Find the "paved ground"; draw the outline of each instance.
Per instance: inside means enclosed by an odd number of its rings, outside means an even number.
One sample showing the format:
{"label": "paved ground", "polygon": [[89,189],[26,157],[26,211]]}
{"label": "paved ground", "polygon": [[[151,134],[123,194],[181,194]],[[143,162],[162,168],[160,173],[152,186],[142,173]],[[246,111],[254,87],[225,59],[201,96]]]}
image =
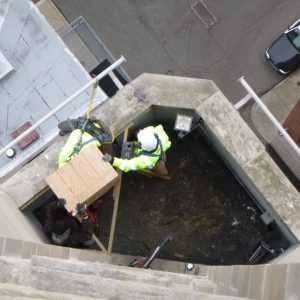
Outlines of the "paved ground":
{"label": "paved ground", "polygon": [[[290,24],[299,17],[299,11],[295,7],[300,4],[297,0],[254,0],[250,1],[230,0],[205,0],[213,15],[217,18],[217,22],[208,30],[201,21],[191,9],[191,5],[197,0],[121,0],[91,0],[87,1],[79,0],[53,0],[70,22],[81,15],[85,18],[116,57],[123,53],[129,63],[125,66],[132,78],[136,78],[140,74],[146,72],[164,74],[168,73],[181,76],[213,79],[233,104],[246,95],[236,80],[243,75],[259,94],[264,93],[280,81],[282,77],[276,74],[264,61],[263,53],[273,40]],[[207,16],[203,15],[207,21]]]}

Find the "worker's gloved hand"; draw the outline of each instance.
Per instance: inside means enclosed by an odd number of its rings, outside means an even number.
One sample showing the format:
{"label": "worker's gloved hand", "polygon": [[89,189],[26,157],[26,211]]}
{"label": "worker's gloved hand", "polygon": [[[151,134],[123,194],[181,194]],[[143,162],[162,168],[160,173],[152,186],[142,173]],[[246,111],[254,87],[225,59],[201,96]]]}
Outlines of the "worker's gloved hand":
{"label": "worker's gloved hand", "polygon": [[59,198],[58,200],[57,198],[56,205],[56,206],[60,208],[60,207],[64,207],[66,203],[66,200],[63,198]]}
{"label": "worker's gloved hand", "polygon": [[112,163],[113,159],[112,156],[107,153],[102,157],[103,162],[104,161],[107,162]]}
{"label": "worker's gloved hand", "polygon": [[76,208],[76,210],[79,215],[82,219],[87,219],[88,217],[88,215],[86,213],[86,205],[83,203],[77,203]]}

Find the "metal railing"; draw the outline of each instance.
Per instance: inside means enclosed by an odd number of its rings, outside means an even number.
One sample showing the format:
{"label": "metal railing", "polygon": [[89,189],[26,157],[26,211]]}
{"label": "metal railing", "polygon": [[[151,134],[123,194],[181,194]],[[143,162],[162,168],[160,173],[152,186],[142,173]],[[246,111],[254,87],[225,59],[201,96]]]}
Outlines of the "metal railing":
{"label": "metal railing", "polygon": [[46,115],[34,124],[20,135],[7,145],[0,150],[0,156],[19,142],[25,137],[46,121],[73,100],[79,95],[95,84],[98,81],[108,74],[113,70],[127,60],[122,56],[110,66],[99,74],[69,97]]}
{"label": "metal railing", "polygon": [[[278,130],[280,135],[282,135],[287,142],[299,157],[300,157],[300,150],[298,146],[286,131],[273,115],[267,107],[258,96],[242,76],[239,80],[238,78],[238,80],[248,93],[262,110],[268,118],[277,129]],[[235,106],[239,108],[241,106]],[[248,97],[249,101],[250,97]]]}

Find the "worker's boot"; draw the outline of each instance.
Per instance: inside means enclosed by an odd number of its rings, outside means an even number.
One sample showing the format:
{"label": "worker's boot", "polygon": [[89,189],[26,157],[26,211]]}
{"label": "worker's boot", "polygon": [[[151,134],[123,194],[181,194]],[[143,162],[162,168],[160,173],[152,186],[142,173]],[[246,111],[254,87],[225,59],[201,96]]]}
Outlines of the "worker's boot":
{"label": "worker's boot", "polygon": [[157,175],[162,176],[166,176],[168,175],[168,171],[165,165],[165,161],[161,160],[159,160],[156,164],[153,170]]}

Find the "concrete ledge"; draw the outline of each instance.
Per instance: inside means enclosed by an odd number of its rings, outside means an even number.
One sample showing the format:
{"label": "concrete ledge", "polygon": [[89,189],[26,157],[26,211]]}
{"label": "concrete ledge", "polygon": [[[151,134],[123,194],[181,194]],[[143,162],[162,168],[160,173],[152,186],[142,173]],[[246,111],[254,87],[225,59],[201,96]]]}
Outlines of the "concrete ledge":
{"label": "concrete ledge", "polygon": [[9,178],[0,185],[0,191],[7,194],[14,201],[19,208],[26,203],[36,195],[47,186],[45,179],[48,175],[55,171],[58,166],[58,155],[65,142],[65,138],[61,138],[30,162],[23,167],[15,174]]}
{"label": "concrete ledge", "polygon": [[300,196],[297,190],[292,185],[266,152],[261,152],[255,159],[243,167],[245,171],[255,184],[256,186],[265,197],[286,224],[293,230],[294,225],[297,224],[300,216]]}
{"label": "concrete ledge", "polygon": [[[189,109],[194,110],[204,118],[206,124],[217,139],[219,144],[223,146],[226,152],[230,154],[232,160],[250,179],[262,195],[276,210],[280,217],[290,226],[294,233],[298,236],[296,230],[300,225],[298,221],[300,213],[300,195],[264,150],[264,146],[257,138],[232,105],[218,89],[212,81],[150,74],[143,74],[121,90],[112,98],[102,104],[93,111],[93,115],[102,119],[112,126],[117,133],[128,124],[142,118],[154,106],[158,106]],[[57,160],[58,154],[63,145],[64,139],[60,139],[35,159],[1,185],[0,190],[5,191],[16,203],[20,207],[29,201],[47,185],[44,180],[57,166]]]}
{"label": "concrete ledge", "polygon": [[[215,84],[209,80],[193,79],[160,75],[144,74],[118,92],[114,97],[100,104],[91,114],[100,118],[112,126],[115,132],[118,132],[131,122],[147,111],[153,105],[161,105],[169,107],[186,107],[194,109],[218,90]],[[59,139],[51,146],[0,185],[0,190],[6,193],[14,200],[18,207],[22,207],[38,194],[42,190],[47,186],[45,178],[54,171],[58,166],[57,162],[59,153],[67,137]],[[145,100],[139,100],[138,95],[145,95]]]}
{"label": "concrete ledge", "polygon": [[219,91],[208,99],[201,105],[197,107],[196,112],[203,117],[204,121],[213,132],[216,137],[217,137],[227,150],[234,158],[238,164],[243,165],[252,160],[264,150],[264,146],[257,138],[253,132],[243,120],[239,114],[223,94]]}

